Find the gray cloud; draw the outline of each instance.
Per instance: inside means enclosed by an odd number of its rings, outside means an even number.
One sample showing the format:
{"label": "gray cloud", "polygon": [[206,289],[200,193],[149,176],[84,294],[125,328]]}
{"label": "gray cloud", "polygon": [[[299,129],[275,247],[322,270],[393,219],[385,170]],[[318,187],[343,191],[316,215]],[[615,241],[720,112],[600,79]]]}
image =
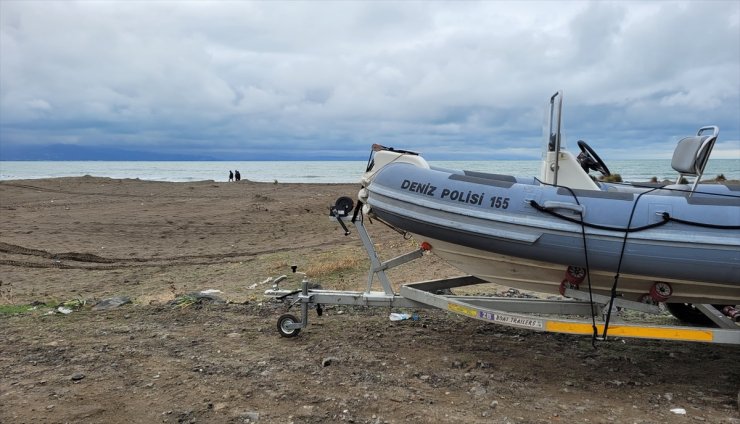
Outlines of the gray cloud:
{"label": "gray cloud", "polygon": [[671,152],[677,138],[711,123],[722,128],[717,155],[740,158],[740,2],[484,2],[480,3],[240,2],[58,2],[4,1],[0,3],[0,143],[8,145],[61,143],[197,153],[226,157],[288,152],[305,158],[347,156],[362,159],[373,142],[420,150],[435,158],[538,157],[546,98],[559,88],[565,91],[565,129],[572,140],[582,138],[614,158],[664,155]]}

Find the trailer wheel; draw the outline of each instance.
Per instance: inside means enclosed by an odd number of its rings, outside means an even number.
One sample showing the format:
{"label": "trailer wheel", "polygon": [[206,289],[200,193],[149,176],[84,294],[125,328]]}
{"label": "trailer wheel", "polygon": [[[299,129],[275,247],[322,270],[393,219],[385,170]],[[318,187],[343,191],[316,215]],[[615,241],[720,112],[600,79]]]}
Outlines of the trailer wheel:
{"label": "trailer wheel", "polygon": [[282,315],[278,318],[277,325],[278,331],[282,337],[291,338],[296,336],[300,333],[301,329],[297,328],[292,329],[287,327],[288,325],[301,322],[293,315],[287,313]]}
{"label": "trailer wheel", "polygon": [[573,266],[568,266],[565,274],[565,278],[569,283],[574,284],[576,289],[584,280],[586,276],[586,272],[584,268]]}
{"label": "trailer wheel", "polygon": [[654,283],[649,292],[653,299],[659,302],[664,302],[670,298],[673,292],[673,290],[670,284],[666,282],[658,281]]}

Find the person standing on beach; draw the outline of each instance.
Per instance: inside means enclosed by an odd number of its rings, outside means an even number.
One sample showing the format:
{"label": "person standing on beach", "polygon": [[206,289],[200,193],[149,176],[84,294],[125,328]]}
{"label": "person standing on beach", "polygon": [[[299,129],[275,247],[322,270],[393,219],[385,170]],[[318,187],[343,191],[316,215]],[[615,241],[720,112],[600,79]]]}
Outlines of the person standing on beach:
{"label": "person standing on beach", "polygon": [[239,182],[241,178],[240,173],[238,170],[235,170],[235,181]]}
{"label": "person standing on beach", "polygon": [[232,171],[230,169],[229,174],[229,182],[232,182],[234,178],[234,175]]}

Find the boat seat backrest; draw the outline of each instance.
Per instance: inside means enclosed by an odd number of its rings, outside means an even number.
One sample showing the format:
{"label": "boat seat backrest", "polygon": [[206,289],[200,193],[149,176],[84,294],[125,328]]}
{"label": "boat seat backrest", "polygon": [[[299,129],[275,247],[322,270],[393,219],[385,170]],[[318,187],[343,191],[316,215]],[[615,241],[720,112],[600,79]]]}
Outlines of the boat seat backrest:
{"label": "boat seat backrest", "polygon": [[672,168],[683,175],[696,176],[701,174],[708,158],[708,153],[711,151],[710,146],[717,137],[707,136],[693,136],[686,137],[679,141],[677,146],[674,152],[671,164]]}

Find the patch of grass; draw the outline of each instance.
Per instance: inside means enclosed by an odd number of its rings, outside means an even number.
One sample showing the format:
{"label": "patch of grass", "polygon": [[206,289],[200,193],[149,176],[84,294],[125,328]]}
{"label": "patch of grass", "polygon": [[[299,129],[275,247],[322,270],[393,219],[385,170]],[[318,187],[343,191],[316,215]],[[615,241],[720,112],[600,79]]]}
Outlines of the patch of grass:
{"label": "patch of grass", "polygon": [[45,306],[49,307],[50,308],[55,309],[60,306],[63,306],[62,302],[61,302],[57,299],[53,299],[45,302]]}
{"label": "patch of grass", "polygon": [[0,315],[13,315],[22,313],[30,311],[33,307],[29,305],[22,305],[2,304],[0,307]]}
{"label": "patch of grass", "polygon": [[87,304],[86,300],[80,299],[72,299],[64,302],[59,306],[61,306],[74,310],[78,310],[84,308]]}
{"label": "patch of grass", "polygon": [[185,308],[197,303],[198,301],[197,297],[190,295],[185,295],[178,297],[169,303],[174,307],[177,308]]}
{"label": "patch of grass", "polygon": [[290,271],[290,265],[288,258],[285,254],[280,254],[278,255],[270,255],[275,257],[273,258],[269,258],[270,262],[269,267],[270,271],[274,272],[278,272],[285,273]]}
{"label": "patch of grass", "polygon": [[367,264],[365,258],[354,255],[344,255],[338,257],[334,255],[327,258],[318,258],[320,259],[311,263],[305,270],[306,274],[313,278],[326,278],[341,272],[356,269],[358,266]]}

